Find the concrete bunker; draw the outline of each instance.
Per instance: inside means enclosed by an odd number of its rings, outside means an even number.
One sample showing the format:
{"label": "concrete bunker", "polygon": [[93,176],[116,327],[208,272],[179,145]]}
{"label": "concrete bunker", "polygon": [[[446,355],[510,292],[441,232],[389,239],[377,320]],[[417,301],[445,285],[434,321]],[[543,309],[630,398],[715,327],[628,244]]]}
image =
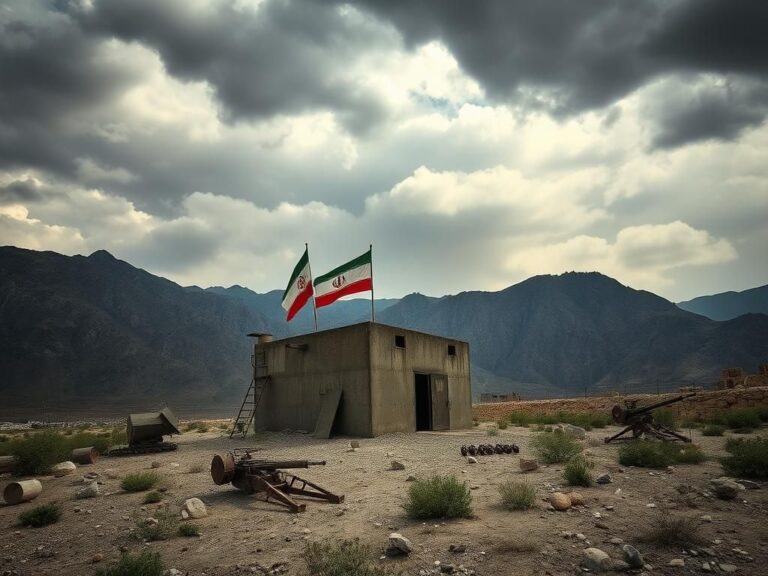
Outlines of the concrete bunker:
{"label": "concrete bunker", "polygon": [[254,378],[263,389],[254,412],[254,427],[258,430],[305,430],[321,438],[330,435],[373,436],[393,432],[411,432],[419,430],[448,430],[472,427],[469,347],[466,342],[372,322],[363,323],[277,340],[261,338],[254,345]]}

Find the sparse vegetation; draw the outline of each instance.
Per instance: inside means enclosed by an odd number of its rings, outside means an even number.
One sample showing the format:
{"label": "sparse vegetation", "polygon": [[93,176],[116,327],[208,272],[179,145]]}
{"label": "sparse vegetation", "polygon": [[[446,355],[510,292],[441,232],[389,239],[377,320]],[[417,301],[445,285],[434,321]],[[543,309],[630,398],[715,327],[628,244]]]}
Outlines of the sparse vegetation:
{"label": "sparse vegetation", "polygon": [[96,576],[162,576],[165,570],[162,560],[158,552],[154,552],[147,550],[143,550],[139,555],[133,556],[129,554],[122,554],[120,560],[106,568],[97,570]]}
{"label": "sparse vegetation", "polygon": [[441,476],[437,475],[425,480],[417,480],[410,484],[404,508],[409,516],[416,519],[441,518],[470,517],[472,510],[471,506],[472,498],[469,488],[465,482],[459,482],[455,476]]}
{"label": "sparse vegetation", "polygon": [[707,458],[697,445],[669,443],[641,440],[635,440],[622,445],[619,451],[619,462],[624,465],[651,468],[661,468],[673,464],[697,464],[702,462]]}
{"label": "sparse vegetation", "polygon": [[720,425],[716,424],[708,424],[703,427],[701,432],[703,436],[723,436],[726,429],[725,426]]}
{"label": "sparse vegetation", "polygon": [[[728,411],[724,416],[728,428],[737,431],[741,431],[738,433],[749,433],[754,429],[759,427],[761,423],[759,412],[755,409],[741,409]],[[743,430],[748,430],[744,432],[740,432]]]}
{"label": "sparse vegetation", "polygon": [[762,479],[768,479],[768,438],[752,438],[750,439],[729,439],[726,443],[725,448],[731,454],[721,459],[721,466],[727,474],[739,477]]}
{"label": "sparse vegetation", "polygon": [[502,418],[498,420],[497,419],[496,425],[498,429],[503,430],[507,428],[508,426],[508,422],[506,419]]}
{"label": "sparse vegetation", "polygon": [[194,537],[200,535],[200,530],[199,526],[191,523],[184,523],[179,526],[178,531],[179,535],[186,537]]}
{"label": "sparse vegetation", "polygon": [[570,459],[565,466],[563,475],[568,485],[590,487],[593,483],[592,468],[595,467],[593,463],[589,461],[581,455],[577,455]]}
{"label": "sparse vegetation", "polygon": [[528,427],[532,424],[541,426],[552,425],[560,423],[566,423],[581,427],[588,431],[594,428],[603,428],[612,422],[607,415],[595,413],[578,413],[560,412],[556,414],[539,414],[531,415],[524,412],[513,412],[508,416],[508,420],[514,425],[524,427]]}
{"label": "sparse vegetation", "polygon": [[162,500],[162,494],[159,492],[154,490],[146,493],[143,500],[143,504],[157,503]]}
{"label": "sparse vegetation", "polygon": [[210,428],[208,423],[200,421],[195,421],[188,423],[184,431],[189,432],[196,431],[200,433],[208,432]]}
{"label": "sparse vegetation", "polygon": [[499,432],[498,428],[494,426],[493,426],[487,429],[487,435],[490,436],[498,436]]}
{"label": "sparse vegetation", "polygon": [[667,408],[662,408],[654,411],[653,414],[653,418],[654,422],[658,424],[666,427],[673,430],[677,429],[677,425],[676,416],[675,412],[671,409]]}
{"label": "sparse vegetation", "polygon": [[376,565],[371,547],[361,544],[356,540],[343,540],[341,541],[332,541],[308,543],[302,555],[307,567],[308,576],[387,576],[391,573]]}
{"label": "sparse vegetation", "polygon": [[[137,528],[136,535],[140,538],[146,541],[157,541],[169,539],[178,533],[180,521],[177,514],[169,510],[158,510],[151,519],[145,518],[136,521]],[[153,518],[156,522],[151,521]]]}
{"label": "sparse vegetation", "polygon": [[640,535],[639,540],[653,544],[660,547],[672,547],[693,545],[702,543],[704,540],[699,531],[699,523],[695,520],[691,518],[682,516],[674,516],[668,513],[661,513],[655,519]]}
{"label": "sparse vegetation", "polygon": [[526,510],[534,506],[536,493],[535,487],[525,482],[505,481],[499,487],[502,505],[508,510]]}
{"label": "sparse vegetation", "polygon": [[159,476],[152,472],[144,472],[140,473],[136,473],[125,476],[121,483],[121,488],[128,492],[139,492],[148,490],[154,486],[159,480]]}
{"label": "sparse vegetation", "polygon": [[551,432],[545,432],[537,433],[531,440],[530,444],[534,452],[541,461],[548,464],[565,462],[581,452],[582,447],[577,440],[558,430]]}
{"label": "sparse vegetation", "polygon": [[19,517],[20,524],[24,526],[41,527],[56,523],[61,518],[62,512],[61,508],[54,502],[49,504],[41,505],[20,514]]}

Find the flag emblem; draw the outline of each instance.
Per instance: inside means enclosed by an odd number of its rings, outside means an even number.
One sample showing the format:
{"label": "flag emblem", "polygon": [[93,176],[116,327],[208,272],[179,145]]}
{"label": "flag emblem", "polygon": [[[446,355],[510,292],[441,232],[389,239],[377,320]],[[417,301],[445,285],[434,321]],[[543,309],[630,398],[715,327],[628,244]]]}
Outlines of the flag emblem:
{"label": "flag emblem", "polygon": [[346,282],[346,278],[342,275],[337,277],[332,281],[332,283],[333,287],[338,289],[342,287]]}

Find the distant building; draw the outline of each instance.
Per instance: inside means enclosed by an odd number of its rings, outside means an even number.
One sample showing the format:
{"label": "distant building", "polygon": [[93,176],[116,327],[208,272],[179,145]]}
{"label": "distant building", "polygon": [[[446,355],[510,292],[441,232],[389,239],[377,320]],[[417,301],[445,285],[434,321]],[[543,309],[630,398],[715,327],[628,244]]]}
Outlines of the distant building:
{"label": "distant building", "polygon": [[514,393],[486,393],[480,393],[480,403],[490,403],[499,402],[518,401],[522,399],[518,394]]}
{"label": "distant building", "polygon": [[312,431],[325,427],[326,435],[375,436],[386,433],[472,428],[469,345],[465,342],[371,322],[364,323],[272,341],[263,335],[254,346],[254,376],[263,382],[263,392],[255,413],[255,428],[277,431],[285,429]]}
{"label": "distant building", "polygon": [[751,387],[768,386],[768,364],[758,365],[758,374],[745,374],[741,368],[727,368],[722,371],[721,378],[717,386],[718,390],[730,389],[738,387]]}

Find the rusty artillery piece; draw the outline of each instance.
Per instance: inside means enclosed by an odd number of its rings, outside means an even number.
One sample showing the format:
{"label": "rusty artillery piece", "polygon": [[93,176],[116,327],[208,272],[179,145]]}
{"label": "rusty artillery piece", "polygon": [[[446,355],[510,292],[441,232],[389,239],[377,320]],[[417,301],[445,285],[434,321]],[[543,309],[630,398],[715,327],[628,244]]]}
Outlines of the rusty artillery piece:
{"label": "rusty artillery piece", "polygon": [[655,422],[653,418],[653,411],[658,408],[675,403],[696,395],[693,391],[692,393],[684,394],[643,407],[637,407],[637,400],[625,400],[624,406],[615,405],[612,410],[612,416],[614,423],[626,426],[622,431],[610,437],[605,437],[605,444],[618,440],[628,440],[621,437],[631,431],[633,438],[651,437],[664,441],[676,441],[691,442],[691,439],[676,432],[667,427]]}
{"label": "rusty artillery piece", "polygon": [[294,460],[290,461],[272,461],[252,458],[251,453],[257,449],[236,449],[222,455],[216,454],[211,463],[211,475],[215,484],[222,485],[229,483],[248,494],[262,492],[266,494],[266,501],[281,505],[296,513],[305,511],[306,504],[294,502],[293,495],[308,497],[335,503],[344,502],[344,496],[334,494],[314,483],[284,471],[281,469],[306,468],[315,465],[326,465],[325,461]]}

